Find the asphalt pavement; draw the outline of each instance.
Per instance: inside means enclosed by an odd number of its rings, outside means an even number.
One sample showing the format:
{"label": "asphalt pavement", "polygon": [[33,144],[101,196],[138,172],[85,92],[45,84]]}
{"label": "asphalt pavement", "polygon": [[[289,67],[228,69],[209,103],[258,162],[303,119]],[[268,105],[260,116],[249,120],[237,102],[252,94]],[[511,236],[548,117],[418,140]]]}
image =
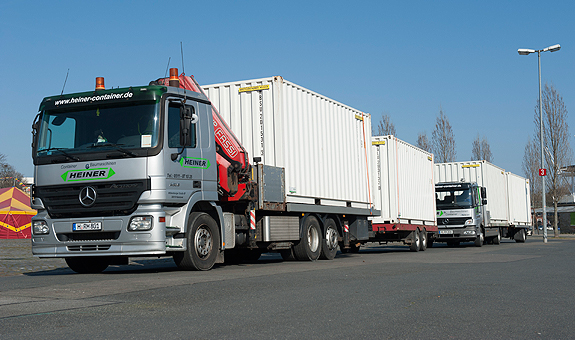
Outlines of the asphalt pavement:
{"label": "asphalt pavement", "polygon": [[356,254],[338,254],[335,260],[310,262],[284,261],[277,255],[266,255],[254,264],[218,265],[208,272],[187,272],[178,270],[171,259],[135,259],[127,266],[112,266],[101,274],[79,275],[66,268],[63,260],[31,258],[29,240],[0,240],[4,278],[0,276],[0,339],[40,338],[55,339],[78,337],[94,339],[303,339],[570,339],[575,338],[575,295],[571,289],[574,281],[575,238],[571,236],[551,237],[546,245],[540,236],[535,235],[522,244],[506,239],[499,245],[474,246],[470,243],[455,247],[438,244],[424,252],[412,253],[406,246],[372,244]]}

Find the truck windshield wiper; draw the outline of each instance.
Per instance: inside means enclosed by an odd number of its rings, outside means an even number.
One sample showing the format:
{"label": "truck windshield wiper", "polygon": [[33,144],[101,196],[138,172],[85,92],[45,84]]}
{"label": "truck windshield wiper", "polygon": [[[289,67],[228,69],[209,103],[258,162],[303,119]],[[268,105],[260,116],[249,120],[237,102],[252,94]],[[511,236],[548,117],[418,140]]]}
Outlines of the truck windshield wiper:
{"label": "truck windshield wiper", "polygon": [[124,149],[117,144],[108,142],[104,142],[106,143],[95,143],[90,146],[92,148],[104,147],[108,146],[112,147],[121,152],[125,155],[132,156],[132,157],[136,157],[138,156],[134,153],[128,150]]}
{"label": "truck windshield wiper", "polygon": [[66,157],[66,159],[73,161],[78,161],[80,160],[78,157],[72,156],[68,153],[64,151],[67,148],[50,148],[46,149],[40,151],[42,152],[55,151],[61,152],[60,153]]}

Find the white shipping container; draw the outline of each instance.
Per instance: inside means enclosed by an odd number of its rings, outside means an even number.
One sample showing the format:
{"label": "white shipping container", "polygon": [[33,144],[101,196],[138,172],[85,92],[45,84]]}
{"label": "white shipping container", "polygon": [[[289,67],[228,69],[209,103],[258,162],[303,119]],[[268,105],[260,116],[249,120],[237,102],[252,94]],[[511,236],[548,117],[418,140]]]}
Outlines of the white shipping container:
{"label": "white shipping container", "polygon": [[376,210],[381,210],[381,215],[370,219],[375,223],[388,224],[400,223],[428,225],[436,225],[436,214],[434,180],[433,181],[434,169],[433,154],[427,152],[390,135],[391,136],[372,137],[372,149],[374,164],[374,170],[372,171],[373,185],[375,196],[374,204]]}
{"label": "white shipping container", "polygon": [[285,168],[286,202],[316,204],[328,205],[369,209],[373,200],[370,196],[369,181],[369,171],[371,167],[371,155],[368,150],[371,134],[371,116],[286,80],[279,76],[202,86],[203,90],[247,151],[251,157],[262,157],[262,164]]}
{"label": "white shipping container", "polygon": [[486,187],[487,193],[487,204],[486,208],[488,216],[487,220],[493,225],[498,226],[505,226],[509,225],[507,189],[505,170],[485,161],[481,161],[471,161],[463,162],[441,163],[435,164],[434,178],[436,183],[445,182],[475,182],[480,186]]}
{"label": "white shipping container", "polygon": [[531,225],[532,218],[531,213],[530,191],[529,180],[509,172],[506,172],[508,195],[509,219],[511,225],[519,226],[524,225],[528,226]]}

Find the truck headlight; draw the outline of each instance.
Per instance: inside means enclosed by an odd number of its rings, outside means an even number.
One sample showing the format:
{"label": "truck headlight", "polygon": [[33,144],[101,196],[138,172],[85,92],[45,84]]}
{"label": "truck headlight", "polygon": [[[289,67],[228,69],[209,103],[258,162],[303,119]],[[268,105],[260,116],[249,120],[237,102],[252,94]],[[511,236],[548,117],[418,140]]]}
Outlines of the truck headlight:
{"label": "truck headlight", "polygon": [[464,231],[463,234],[466,235],[474,235],[476,234],[475,230],[470,230],[468,231]]}
{"label": "truck headlight", "polygon": [[473,219],[470,219],[466,220],[464,224],[467,225],[473,225]]}
{"label": "truck headlight", "polygon": [[44,235],[49,234],[49,228],[46,222],[44,221],[33,221],[33,228],[32,228],[34,236],[35,235]]}
{"label": "truck headlight", "polygon": [[131,218],[130,222],[128,226],[128,231],[147,231],[152,229],[153,225],[153,220],[152,216],[136,216],[132,218]]}

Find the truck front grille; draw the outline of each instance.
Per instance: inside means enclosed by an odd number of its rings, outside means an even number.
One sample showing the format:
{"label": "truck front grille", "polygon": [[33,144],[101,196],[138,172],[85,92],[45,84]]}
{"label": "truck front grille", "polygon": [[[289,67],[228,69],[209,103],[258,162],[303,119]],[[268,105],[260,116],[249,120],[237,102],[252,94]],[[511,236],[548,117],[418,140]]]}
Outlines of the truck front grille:
{"label": "truck front grille", "polygon": [[[145,180],[124,181],[116,182],[104,182],[72,184],[53,186],[41,186],[35,187],[35,196],[41,199],[49,215],[53,218],[67,218],[88,217],[111,216],[123,216],[131,214],[137,207],[137,201],[143,192],[150,189],[150,179]],[[86,187],[92,187],[96,192],[96,199],[93,205],[86,207],[81,204],[80,199],[80,191]]]}
{"label": "truck front grille", "polygon": [[471,217],[457,217],[453,218],[439,218],[438,217],[437,222],[439,226],[444,225],[462,225]]}

